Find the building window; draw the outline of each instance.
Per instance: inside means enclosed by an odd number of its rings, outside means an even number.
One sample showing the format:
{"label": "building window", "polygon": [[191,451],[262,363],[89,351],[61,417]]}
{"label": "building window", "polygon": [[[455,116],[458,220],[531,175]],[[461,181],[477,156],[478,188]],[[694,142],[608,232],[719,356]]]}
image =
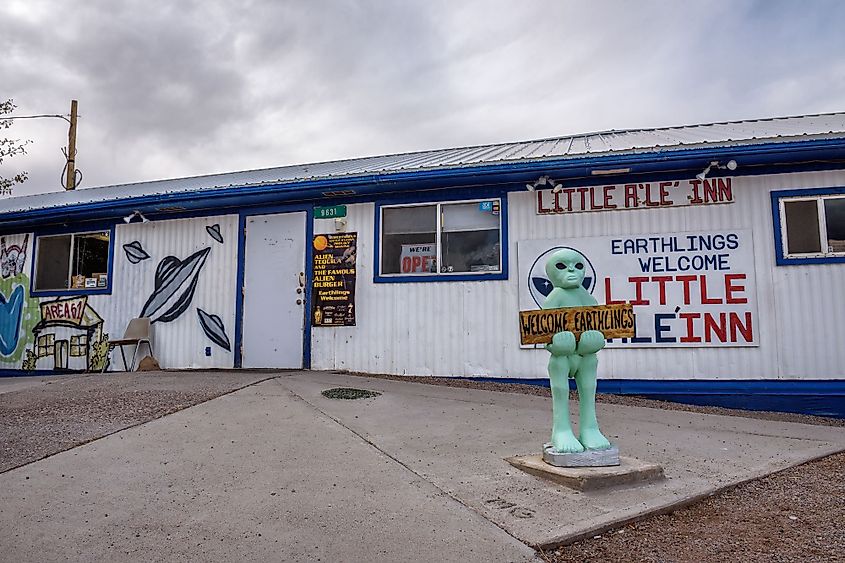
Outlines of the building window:
{"label": "building window", "polygon": [[380,236],[379,275],[384,278],[394,278],[413,277],[417,279],[428,277],[446,278],[460,276],[482,276],[503,273],[501,199],[493,199],[408,205],[386,205],[379,208]]}
{"label": "building window", "polygon": [[87,356],[88,338],[87,334],[81,334],[83,335],[71,336],[70,343],[70,356],[75,357]]}
{"label": "building window", "polygon": [[36,242],[36,258],[35,273],[33,291],[80,290],[102,289],[107,287],[109,266],[110,242],[110,231],[98,231],[94,232],[38,236]]}
{"label": "building window", "polygon": [[799,197],[779,198],[779,204],[783,258],[822,258],[845,257],[845,195],[821,195],[812,197]]}
{"label": "building window", "polygon": [[43,335],[38,337],[36,345],[36,353],[38,358],[54,355],[55,349],[55,334],[49,334],[47,335]]}

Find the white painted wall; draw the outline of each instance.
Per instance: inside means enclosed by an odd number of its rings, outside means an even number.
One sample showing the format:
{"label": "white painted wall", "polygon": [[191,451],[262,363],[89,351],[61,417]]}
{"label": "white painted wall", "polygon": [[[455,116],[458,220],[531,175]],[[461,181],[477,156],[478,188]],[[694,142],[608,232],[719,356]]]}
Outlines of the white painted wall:
{"label": "white painted wall", "polygon": [[[182,315],[170,322],[153,322],[156,357],[163,368],[231,368],[234,363],[235,302],[237,273],[238,219],[237,215],[227,215],[118,225],[116,229],[113,274],[113,293],[101,307],[106,329],[111,338],[121,338],[129,320],[140,315],[145,303],[154,289],[156,270],[164,257],[173,256],[183,261],[196,251],[211,248],[199,275],[193,299]],[[204,333],[200,325],[197,309],[220,317],[230,344],[229,351],[211,341]],[[138,240],[150,258],[134,264],[128,260],[123,245]],[[223,244],[214,239],[206,229],[218,225]],[[112,367],[122,366],[117,355],[112,355]],[[206,355],[206,347],[211,348],[211,356]]]}
{"label": "white painted wall", "polygon": [[[517,314],[518,275],[515,248],[518,240],[746,228],[753,229],[757,285],[759,348],[607,349],[600,356],[600,378],[674,379],[842,379],[845,375],[845,344],[839,322],[845,315],[845,264],[775,266],[774,241],[770,197],[771,190],[826,187],[845,185],[845,171],[739,177],[733,181],[736,203],[716,206],[616,211],[557,216],[537,216],[533,195],[524,191],[509,195],[509,279],[504,281],[373,284],[374,204],[349,205],[347,231],[358,231],[357,327],[312,329],[312,364],[315,369],[343,369],[366,372],[420,375],[483,376],[509,378],[545,378],[547,353],[541,350],[521,350],[518,345]],[[315,232],[332,232],[334,223],[317,220]]]}

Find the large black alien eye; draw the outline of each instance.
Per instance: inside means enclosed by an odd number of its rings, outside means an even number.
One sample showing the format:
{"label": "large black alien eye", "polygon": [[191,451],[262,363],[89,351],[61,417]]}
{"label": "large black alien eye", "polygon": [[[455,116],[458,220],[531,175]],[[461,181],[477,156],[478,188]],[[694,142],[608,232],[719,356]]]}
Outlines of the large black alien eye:
{"label": "large black alien eye", "polygon": [[561,262],[559,262],[555,264],[555,267],[560,270],[562,270],[566,269],[566,264]]}
{"label": "large black alien eye", "polygon": [[575,265],[576,269],[580,270],[584,269],[584,264],[580,262],[579,262]]}

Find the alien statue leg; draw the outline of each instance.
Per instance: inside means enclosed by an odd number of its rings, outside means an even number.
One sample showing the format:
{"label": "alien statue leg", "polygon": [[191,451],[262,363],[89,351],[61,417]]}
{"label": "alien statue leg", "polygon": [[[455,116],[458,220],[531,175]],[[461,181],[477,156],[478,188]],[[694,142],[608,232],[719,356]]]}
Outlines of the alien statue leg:
{"label": "alien statue leg", "polygon": [[567,453],[580,452],[584,450],[584,446],[580,443],[573,433],[570,420],[569,405],[569,386],[568,382],[570,370],[570,357],[561,355],[551,355],[548,366],[553,402],[553,424],[551,440],[554,450]]}
{"label": "alien statue leg", "polygon": [[600,432],[597,420],[595,406],[595,396],[597,384],[597,371],[598,359],[596,353],[582,356],[581,362],[575,377],[579,398],[579,436],[581,444],[587,449],[597,450],[610,448],[611,444],[604,435]]}

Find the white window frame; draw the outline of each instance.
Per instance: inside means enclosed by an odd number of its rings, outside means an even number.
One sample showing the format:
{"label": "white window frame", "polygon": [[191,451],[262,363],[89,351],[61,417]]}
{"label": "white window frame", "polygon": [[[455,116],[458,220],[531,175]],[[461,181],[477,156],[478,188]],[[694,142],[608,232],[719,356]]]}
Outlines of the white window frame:
{"label": "white window frame", "polygon": [[[422,202],[379,205],[379,226],[378,255],[378,277],[398,279],[417,277],[427,277],[432,278],[443,277],[499,275],[504,272],[504,248],[502,214],[502,198],[498,196],[486,198]],[[493,271],[475,272],[440,272],[442,265],[442,251],[441,247],[443,211],[441,207],[455,204],[480,203],[487,201],[497,202],[499,207],[498,220],[498,227],[500,244],[498,269]],[[435,237],[437,273],[423,273],[403,274],[399,273],[389,274],[382,273],[383,260],[384,214],[385,209],[420,207],[431,207],[436,206],[436,227]],[[475,229],[479,230],[492,230],[490,229]]]}
{"label": "white window frame", "polygon": [[[780,227],[782,239],[783,256],[790,259],[805,258],[814,258],[845,257],[845,252],[830,252],[823,250],[829,248],[827,236],[826,214],[824,208],[824,201],[831,199],[845,199],[845,195],[841,194],[830,194],[826,195],[783,197],[778,200],[780,215]],[[785,203],[798,201],[815,201],[818,219],[820,248],[824,251],[811,253],[790,253],[787,228]]]}
{"label": "white window frame", "polygon": [[[87,231],[35,235],[34,253],[35,255],[33,262],[31,292],[38,294],[63,291],[70,292],[85,292],[85,288],[75,288],[71,287],[72,281],[73,259],[76,241],[76,237],[93,234],[107,233],[109,237],[109,247],[107,255],[107,273],[111,278],[111,247],[114,243],[112,230],[106,228]],[[47,238],[66,237],[71,236],[70,252],[69,256],[67,277],[69,286],[65,288],[39,289],[37,284],[39,249],[39,241]],[[91,292],[93,288],[88,288],[87,292]],[[104,288],[96,288],[101,290]]]}

